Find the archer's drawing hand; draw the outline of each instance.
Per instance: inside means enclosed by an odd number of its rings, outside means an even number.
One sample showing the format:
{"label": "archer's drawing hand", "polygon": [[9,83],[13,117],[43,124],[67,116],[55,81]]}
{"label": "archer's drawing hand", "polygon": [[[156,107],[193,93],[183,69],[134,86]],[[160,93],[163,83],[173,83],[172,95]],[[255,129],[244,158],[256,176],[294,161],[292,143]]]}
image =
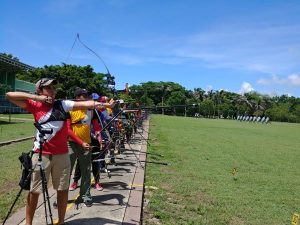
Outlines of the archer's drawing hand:
{"label": "archer's drawing hand", "polygon": [[34,100],[41,102],[43,102],[51,104],[53,103],[53,98],[49,96],[41,95],[37,95]]}

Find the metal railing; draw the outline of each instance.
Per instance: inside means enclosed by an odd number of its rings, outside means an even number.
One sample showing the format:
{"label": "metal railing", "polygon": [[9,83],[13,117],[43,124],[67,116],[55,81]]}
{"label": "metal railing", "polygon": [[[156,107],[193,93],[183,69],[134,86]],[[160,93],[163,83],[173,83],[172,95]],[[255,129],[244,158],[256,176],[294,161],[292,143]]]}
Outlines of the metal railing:
{"label": "metal railing", "polygon": [[0,106],[0,113],[26,113],[28,112],[23,109],[19,107],[4,106]]}
{"label": "metal railing", "polygon": [[19,107],[18,107],[6,100],[5,95],[0,95],[0,113],[25,113],[27,112],[23,109]]}

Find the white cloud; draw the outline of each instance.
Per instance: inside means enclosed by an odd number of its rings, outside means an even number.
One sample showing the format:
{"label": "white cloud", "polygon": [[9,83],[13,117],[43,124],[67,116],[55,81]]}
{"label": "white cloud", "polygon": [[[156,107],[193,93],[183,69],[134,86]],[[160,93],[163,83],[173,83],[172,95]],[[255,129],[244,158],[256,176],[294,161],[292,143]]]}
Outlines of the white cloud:
{"label": "white cloud", "polygon": [[296,74],[293,74],[288,76],[288,81],[291,85],[296,86],[300,86],[300,76]]}
{"label": "white cloud", "polygon": [[206,92],[206,93],[212,90],[213,90],[213,86],[211,85],[207,85],[205,90]]}
{"label": "white cloud", "polygon": [[243,28],[237,25],[233,26],[228,24],[221,27],[216,27],[210,30],[204,31],[191,35],[174,36],[158,35],[146,39],[142,37],[138,39],[132,40],[121,39],[107,41],[103,40],[103,43],[111,47],[111,45],[127,50],[120,54],[133,54],[140,59],[140,63],[158,62],[162,64],[175,64],[192,63],[209,68],[226,68],[259,72],[274,74],[290,73],[299,67],[299,58],[294,53],[300,51],[300,43],[297,38],[300,34],[300,25],[288,25],[268,26],[261,24],[255,24],[251,27]]}
{"label": "white cloud", "polygon": [[247,82],[243,82],[241,86],[241,90],[240,88],[239,93],[243,94],[246,93],[253,91],[254,91],[254,89],[251,84]]}
{"label": "white cloud", "polygon": [[268,79],[261,79],[257,80],[257,84],[264,85],[281,85],[295,87],[300,86],[300,76],[297,74],[292,74],[285,77],[281,78],[276,75],[272,75],[272,77]]}
{"label": "white cloud", "polygon": [[292,37],[295,35],[299,35],[299,25],[289,26],[280,26],[266,27],[258,25],[256,28],[249,28],[245,29],[237,27],[232,27],[228,26],[223,28],[188,37],[183,37],[185,45],[176,46],[174,53],[176,53],[178,56],[189,57],[202,61],[204,65],[208,65],[210,67],[239,69],[251,71],[255,71],[272,74],[273,73],[285,73],[299,66],[299,59],[288,49],[294,49],[294,51],[299,51],[300,47],[299,42]]}

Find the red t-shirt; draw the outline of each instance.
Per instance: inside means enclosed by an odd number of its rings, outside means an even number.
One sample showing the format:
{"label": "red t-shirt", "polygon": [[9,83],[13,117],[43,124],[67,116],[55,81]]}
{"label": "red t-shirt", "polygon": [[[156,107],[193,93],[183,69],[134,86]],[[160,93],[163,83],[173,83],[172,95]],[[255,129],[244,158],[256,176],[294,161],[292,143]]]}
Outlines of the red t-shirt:
{"label": "red t-shirt", "polygon": [[[53,105],[45,103],[35,101],[31,100],[27,100],[26,105],[26,110],[32,113],[34,117],[35,121],[41,124],[42,128],[51,128],[54,132],[51,134],[45,134],[45,142],[43,145],[43,150],[42,154],[64,154],[68,152],[67,142],[68,134],[67,120],[53,120],[43,124],[42,123],[47,121],[52,114],[53,114],[54,110]],[[62,108],[55,108],[56,115],[58,111],[63,114],[72,110],[75,102],[67,100],[62,100],[61,103]],[[38,152],[40,147],[39,144],[39,132],[40,131],[36,130],[35,139],[33,149],[33,151]]]}

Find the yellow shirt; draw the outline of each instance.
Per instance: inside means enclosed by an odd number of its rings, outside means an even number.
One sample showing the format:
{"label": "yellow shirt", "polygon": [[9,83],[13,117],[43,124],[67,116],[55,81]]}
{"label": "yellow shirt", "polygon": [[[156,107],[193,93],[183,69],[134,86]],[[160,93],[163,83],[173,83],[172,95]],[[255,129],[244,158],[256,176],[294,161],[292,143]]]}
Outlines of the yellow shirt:
{"label": "yellow shirt", "polygon": [[112,116],[112,109],[110,108],[106,108],[106,110],[109,116]]}
{"label": "yellow shirt", "polygon": [[76,136],[77,136],[83,141],[87,143],[91,143],[91,139],[90,135],[91,131],[90,127],[92,116],[92,111],[90,110],[77,110],[75,111],[70,111],[72,129]]}

